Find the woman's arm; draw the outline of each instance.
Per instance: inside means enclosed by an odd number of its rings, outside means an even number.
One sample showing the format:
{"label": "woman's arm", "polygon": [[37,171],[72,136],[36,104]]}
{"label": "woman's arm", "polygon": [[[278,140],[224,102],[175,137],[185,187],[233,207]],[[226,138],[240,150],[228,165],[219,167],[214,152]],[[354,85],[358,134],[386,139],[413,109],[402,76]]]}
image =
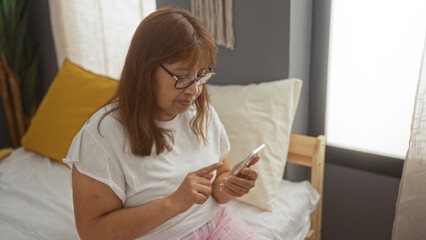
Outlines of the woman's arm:
{"label": "woman's arm", "polygon": [[[217,202],[222,204],[230,201],[235,197],[240,197],[248,193],[250,189],[254,187],[258,176],[257,171],[251,167],[245,168],[241,171],[242,177],[230,176],[228,175],[234,171],[241,162],[237,164],[230,171],[230,164],[227,155],[222,161],[224,163],[222,167],[217,170],[217,176],[213,184],[213,195]],[[253,165],[261,158],[257,155],[252,164]]]}
{"label": "woman's arm", "polygon": [[75,166],[73,166],[72,173],[73,197],[75,219],[78,232],[82,239],[134,239],[147,233],[178,214],[187,210],[194,204],[201,204],[205,202],[212,192],[210,181],[204,177],[223,165],[221,163],[217,163],[188,174],[185,179],[176,191],[169,196],[155,200],[140,206],[129,208],[122,208],[122,202],[111,189],[111,188],[103,183],[98,181],[79,172]]}

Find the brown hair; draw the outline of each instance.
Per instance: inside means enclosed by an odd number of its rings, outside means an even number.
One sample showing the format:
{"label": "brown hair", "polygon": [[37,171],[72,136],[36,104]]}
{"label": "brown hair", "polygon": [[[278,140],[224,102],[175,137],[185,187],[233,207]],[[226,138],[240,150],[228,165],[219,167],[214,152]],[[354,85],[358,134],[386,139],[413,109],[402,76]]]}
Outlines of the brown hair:
{"label": "brown hair", "polygon": [[[114,107],[104,114],[98,124],[98,129],[103,117],[117,110],[119,120],[123,125],[127,133],[132,153],[139,156],[149,156],[154,145],[157,155],[165,151],[170,151],[174,142],[173,136],[170,130],[159,127],[153,117],[156,106],[154,87],[154,73],[161,63],[174,63],[180,61],[186,61],[193,66],[200,63],[206,66],[215,65],[215,59],[217,51],[217,47],[201,21],[187,11],[182,9],[165,7],[153,12],[142,21],[135,32],[128,51],[117,91],[108,103],[118,103]],[[205,84],[204,89],[195,102],[196,114],[191,123],[191,128],[197,138],[201,137],[205,144],[206,140],[205,133],[210,112],[210,101]]]}

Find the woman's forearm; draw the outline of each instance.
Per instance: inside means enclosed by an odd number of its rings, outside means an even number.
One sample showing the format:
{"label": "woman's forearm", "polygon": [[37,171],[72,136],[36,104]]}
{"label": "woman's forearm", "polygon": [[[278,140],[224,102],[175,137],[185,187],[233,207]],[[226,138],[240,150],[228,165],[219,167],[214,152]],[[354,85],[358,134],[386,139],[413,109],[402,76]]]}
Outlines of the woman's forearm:
{"label": "woman's forearm", "polygon": [[186,211],[195,204],[204,204],[211,194],[212,188],[209,180],[202,176],[213,175],[212,172],[223,166],[223,162],[219,162],[200,169],[196,171],[188,173],[176,191],[164,198],[157,199],[140,206],[129,208],[122,208],[121,201],[115,194],[110,187],[79,172],[74,165],[72,173],[74,211],[77,229],[79,234],[82,239],[134,239],[147,233],[179,214]]}
{"label": "woman's forearm", "polygon": [[78,228],[81,239],[135,239],[147,233],[170,219],[180,213],[179,209],[173,206],[172,200],[168,197],[152,201],[146,204],[140,206],[129,208],[122,208],[111,212],[103,216],[93,219],[92,223],[83,227],[83,229]]}

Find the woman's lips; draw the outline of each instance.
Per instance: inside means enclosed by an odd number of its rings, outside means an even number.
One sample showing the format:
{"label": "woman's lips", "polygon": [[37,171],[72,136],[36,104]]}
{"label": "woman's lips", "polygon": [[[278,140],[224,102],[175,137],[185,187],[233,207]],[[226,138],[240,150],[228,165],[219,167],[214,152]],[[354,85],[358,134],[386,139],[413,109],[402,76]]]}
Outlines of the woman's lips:
{"label": "woman's lips", "polygon": [[192,104],[192,101],[179,101],[179,103],[183,105],[188,107],[189,106]]}

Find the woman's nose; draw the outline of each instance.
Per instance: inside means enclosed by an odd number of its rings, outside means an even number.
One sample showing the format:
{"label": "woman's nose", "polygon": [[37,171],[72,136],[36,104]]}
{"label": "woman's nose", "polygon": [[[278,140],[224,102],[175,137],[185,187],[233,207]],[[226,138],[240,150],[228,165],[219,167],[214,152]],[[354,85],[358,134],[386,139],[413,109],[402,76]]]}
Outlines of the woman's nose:
{"label": "woman's nose", "polygon": [[198,87],[198,82],[196,81],[194,81],[191,85],[184,89],[184,92],[189,95],[195,96],[198,95],[198,94],[200,90],[199,85]]}

